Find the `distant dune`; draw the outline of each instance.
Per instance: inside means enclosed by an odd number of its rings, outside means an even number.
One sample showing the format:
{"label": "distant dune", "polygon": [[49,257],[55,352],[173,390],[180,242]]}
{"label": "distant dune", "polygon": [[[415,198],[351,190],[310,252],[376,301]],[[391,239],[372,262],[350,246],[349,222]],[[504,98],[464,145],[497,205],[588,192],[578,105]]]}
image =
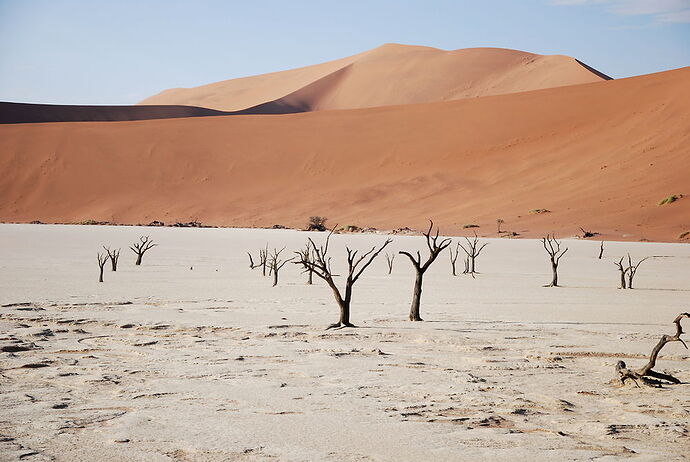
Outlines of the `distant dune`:
{"label": "distant dune", "polygon": [[[238,226],[303,225],[309,215],[325,215],[334,223],[382,228],[423,227],[428,218],[434,218],[446,233],[461,233],[463,224],[479,224],[478,233],[495,236],[495,218],[505,219],[504,229],[535,237],[547,232],[573,236],[580,226],[615,239],[676,240],[679,233],[690,229],[690,150],[690,91],[690,67],[639,77],[505,95],[402,106],[270,116],[230,116],[109,123],[104,122],[0,125],[0,220],[17,221],[71,222],[91,219],[125,223],[188,221],[193,219],[212,224]],[[658,206],[659,200],[673,193],[687,196],[671,204]],[[529,213],[535,209],[548,209],[550,213]]]}
{"label": "distant dune", "polygon": [[224,81],[193,88],[170,89],[144,100],[141,104],[170,104],[199,106],[227,111],[244,111],[248,113],[286,113],[338,109],[348,109],[442,101],[519,92],[607,80],[607,76],[570,57],[557,55],[545,56],[513,50],[493,48],[477,48],[448,51],[428,47],[387,44],[369,51],[339,60],[298,69]]}
{"label": "distant dune", "polygon": [[92,121],[124,121],[205,116],[224,114],[223,112],[198,107],[182,106],[85,106],[67,105],[33,104],[5,102],[0,102],[0,124],[15,123],[75,122]]}

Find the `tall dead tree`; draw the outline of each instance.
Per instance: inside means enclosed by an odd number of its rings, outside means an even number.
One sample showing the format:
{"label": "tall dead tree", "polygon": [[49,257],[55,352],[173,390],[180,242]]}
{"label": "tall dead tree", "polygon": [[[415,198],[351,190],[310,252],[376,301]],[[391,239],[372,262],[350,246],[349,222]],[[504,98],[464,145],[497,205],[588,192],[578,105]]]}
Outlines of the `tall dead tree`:
{"label": "tall dead tree", "polygon": [[[312,262],[314,258],[310,244],[308,243],[305,248],[300,250],[296,252],[300,261]],[[308,274],[307,282],[308,286],[313,284],[313,277],[314,271],[312,267],[307,265],[304,269],[304,272]]]}
{"label": "tall dead tree", "polygon": [[137,256],[136,260],[135,265],[141,265],[143,256],[147,251],[156,246],[157,246],[149,236],[140,236],[140,242],[133,244],[130,248]]}
{"label": "tall dead tree", "polygon": [[390,254],[386,253],[385,256],[387,263],[388,269],[388,273],[389,275],[392,274],[393,265],[395,257],[396,254],[394,253]]}
{"label": "tall dead tree", "polygon": [[552,279],[551,283],[544,286],[545,287],[558,287],[558,266],[562,257],[568,250],[568,248],[561,250],[561,242],[556,240],[555,236],[552,236],[548,235],[542,239],[543,246],[549,255],[552,271]]}
{"label": "tall dead tree", "polygon": [[98,263],[100,272],[99,273],[99,281],[100,283],[104,282],[103,278],[104,268],[105,265],[108,260],[108,258],[107,254],[101,254],[100,251],[97,255]]}
{"label": "tall dead tree", "polygon": [[346,247],[348,270],[343,294],[336,284],[330,263],[331,258],[328,254],[330,239],[336,227],[332,227],[323,246],[317,246],[310,237],[308,241],[313,259],[302,258],[301,253],[297,253],[298,260],[294,263],[301,265],[306,269],[310,268],[317,276],[325,281],[331,289],[333,293],[340,310],[339,322],[328,325],[327,329],[350,327],[355,327],[350,321],[350,308],[352,297],[352,288],[362,274],[371,263],[392,240],[388,238],[383,245],[378,248],[375,247],[358,257],[358,251]]}
{"label": "tall dead tree", "polygon": [[678,379],[670,375],[657,372],[652,370],[656,365],[656,361],[661,350],[668,342],[680,341],[687,350],[688,347],[681,337],[683,333],[681,322],[682,318],[690,318],[690,313],[685,312],[678,315],[673,322],[676,326],[676,333],[673,335],[663,335],[657,344],[652,350],[649,360],[645,366],[637,370],[628,369],[625,362],[621,360],[618,361],[615,368],[623,385],[627,379],[631,379],[639,388],[638,379],[644,383],[650,385],[659,385],[663,383],[648,378],[647,377],[664,380],[676,384],[682,383]]}
{"label": "tall dead tree", "polygon": [[630,254],[628,254],[628,289],[633,289],[633,280],[638,268],[641,263],[649,258],[649,257],[644,258],[637,263],[638,264],[633,264],[632,261]]}
{"label": "tall dead tree", "polygon": [[270,269],[270,272],[273,276],[273,287],[277,286],[278,282],[278,277],[279,271],[284,265],[292,260],[292,258],[288,259],[281,259],[280,255],[285,249],[285,247],[280,250],[274,249],[268,258],[268,265]]}
{"label": "tall dead tree", "polygon": [[604,251],[604,241],[601,241],[600,250],[598,255],[598,259],[602,259]]}
{"label": "tall dead tree", "polygon": [[250,262],[250,269],[253,269],[261,267],[262,269],[262,275],[266,277],[266,270],[268,266],[268,258],[269,254],[268,247],[268,243],[265,248],[259,250],[259,263],[255,264],[252,256],[250,252],[247,252]]}
{"label": "tall dead tree", "polygon": [[115,272],[116,270],[117,272],[117,267],[120,254],[120,249],[113,249],[111,252],[110,248],[103,246],[104,249],[107,253],[108,258],[110,259],[111,265],[111,270]]}
{"label": "tall dead tree", "polygon": [[452,247],[447,248],[449,249],[449,254],[452,271],[452,275],[456,277],[456,263],[459,253],[460,245],[458,242],[454,250]]}
{"label": "tall dead tree", "polygon": [[422,286],[424,273],[428,270],[429,266],[433,263],[441,252],[451,244],[452,240],[448,238],[444,238],[439,243],[439,232],[438,227],[434,236],[432,235],[433,227],[433,221],[430,220],[430,226],[427,232],[424,234],[429,252],[427,259],[423,264],[420,252],[416,251],[416,257],[405,251],[400,251],[399,253],[407,256],[410,260],[416,272],[415,282],[412,301],[409,316],[409,321],[422,321],[420,314],[420,306],[422,291]]}
{"label": "tall dead tree", "polygon": [[613,262],[618,268],[620,275],[620,289],[626,289],[627,287],[626,279],[626,275],[628,271],[628,268],[623,265],[623,263],[624,257],[620,257],[622,258],[617,262]]}
{"label": "tall dead tree", "polygon": [[485,243],[479,247],[478,237],[475,231],[473,240],[471,240],[465,236],[467,248],[458,242],[458,246],[463,249],[463,250],[467,256],[467,269],[466,273],[472,275],[473,277],[476,272],[476,259],[479,255],[483,249],[489,243]]}

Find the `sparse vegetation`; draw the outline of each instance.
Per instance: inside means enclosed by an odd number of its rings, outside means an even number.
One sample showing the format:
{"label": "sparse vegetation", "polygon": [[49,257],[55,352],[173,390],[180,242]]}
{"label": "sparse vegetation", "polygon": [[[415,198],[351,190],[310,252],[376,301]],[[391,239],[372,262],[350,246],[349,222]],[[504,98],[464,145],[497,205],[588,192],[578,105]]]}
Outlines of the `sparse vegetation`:
{"label": "sparse vegetation", "polygon": [[497,233],[500,234],[502,233],[501,229],[501,225],[505,223],[505,222],[503,219],[499,218],[496,219],[497,227]]}
{"label": "sparse vegetation", "polygon": [[679,234],[678,239],[685,239],[685,238],[690,236],[690,231],[686,231]]}
{"label": "sparse vegetation", "polygon": [[539,208],[535,209],[531,209],[529,212],[529,214],[540,214],[551,213],[551,211],[547,209]]}
{"label": "sparse vegetation", "polygon": [[660,206],[673,203],[674,202],[683,197],[683,195],[677,195],[673,194],[675,195],[670,195],[658,202],[659,207]]}
{"label": "sparse vegetation", "polygon": [[306,230],[309,231],[327,231],[326,225],[327,219],[328,218],[319,216],[310,216],[309,219]]}
{"label": "sparse vegetation", "polygon": [[478,228],[481,226],[479,225],[469,223],[471,224],[465,224],[461,227],[464,229],[474,228]]}

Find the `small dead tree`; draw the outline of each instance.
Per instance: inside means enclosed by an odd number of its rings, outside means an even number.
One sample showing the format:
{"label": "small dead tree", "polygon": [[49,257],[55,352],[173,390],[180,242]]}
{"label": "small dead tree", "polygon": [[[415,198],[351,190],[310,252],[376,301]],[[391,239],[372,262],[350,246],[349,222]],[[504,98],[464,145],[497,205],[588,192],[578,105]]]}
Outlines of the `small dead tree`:
{"label": "small dead tree", "polygon": [[149,236],[140,236],[140,242],[133,244],[130,248],[137,256],[136,260],[135,265],[141,265],[143,256],[147,251],[156,246],[157,246]]}
{"label": "small dead tree", "polygon": [[266,271],[268,264],[268,243],[265,248],[259,250],[259,263],[257,264],[254,263],[253,258],[250,252],[247,252],[250,262],[250,269],[254,269],[260,267],[262,268],[262,275],[266,277]]}
{"label": "small dead tree", "polygon": [[660,385],[663,383],[649,378],[660,379],[675,384],[682,383],[678,379],[670,375],[657,372],[652,370],[656,365],[656,361],[661,350],[667,343],[677,341],[681,342],[686,349],[689,348],[681,337],[683,333],[681,322],[682,318],[690,318],[690,313],[685,312],[678,315],[673,322],[676,326],[676,331],[675,335],[663,335],[657,344],[652,350],[649,360],[645,366],[637,370],[628,369],[625,362],[621,360],[618,361],[615,368],[620,380],[622,384],[625,384],[626,380],[630,379],[639,387],[638,379],[645,384],[650,385]]}
{"label": "small dead tree", "polygon": [[285,249],[285,247],[280,250],[274,249],[270,255],[268,259],[268,265],[270,269],[270,272],[273,276],[273,287],[277,286],[278,282],[278,277],[279,271],[284,265],[292,260],[292,258],[288,259],[281,259],[280,255]]}
{"label": "small dead tree", "polygon": [[[314,259],[310,244],[307,244],[305,248],[300,250],[296,252],[300,261],[313,262]],[[313,282],[313,277],[314,271],[312,267],[307,265],[304,269],[304,272],[308,274],[307,284],[312,286]]]}
{"label": "small dead tree", "polygon": [[456,263],[459,253],[460,245],[458,242],[454,250],[452,247],[447,248],[449,249],[449,254],[452,271],[452,275],[456,277]]}
{"label": "small dead tree", "polygon": [[310,268],[317,276],[325,281],[331,289],[338,304],[340,311],[339,321],[328,326],[326,330],[334,328],[355,327],[350,321],[350,308],[352,297],[352,288],[362,274],[371,263],[392,240],[388,238],[383,245],[377,248],[373,247],[368,251],[358,257],[358,251],[346,247],[348,268],[344,293],[336,285],[330,263],[331,259],[328,254],[330,239],[336,227],[334,226],[327,237],[323,246],[317,246],[310,237],[308,241],[313,259],[304,259],[298,251],[296,264],[302,265],[305,269]]}
{"label": "small dead tree", "polygon": [[501,225],[504,224],[504,220],[500,218],[498,218],[496,219],[497,227],[497,233],[500,234],[502,233],[501,229]]}
{"label": "small dead tree", "polygon": [[552,279],[551,283],[544,286],[545,287],[558,287],[558,266],[562,257],[568,250],[568,248],[561,250],[561,242],[556,240],[555,236],[552,236],[548,235],[542,239],[543,246],[549,255],[552,269]]}
{"label": "small dead tree", "polygon": [[628,289],[633,289],[633,280],[638,268],[641,263],[649,258],[649,257],[644,258],[638,262],[639,263],[633,265],[632,260],[630,254],[628,254]]}
{"label": "small dead tree", "polygon": [[467,256],[467,263],[466,265],[467,269],[466,274],[471,274],[473,277],[476,272],[476,259],[479,255],[483,249],[489,243],[485,243],[479,247],[478,237],[475,231],[474,235],[474,239],[470,240],[469,238],[465,237],[467,244],[467,248],[458,242],[458,246],[463,249],[463,250]]}
{"label": "small dead tree", "polygon": [[626,275],[628,271],[628,268],[623,265],[623,263],[624,257],[620,257],[622,258],[617,262],[613,262],[617,266],[620,273],[620,289],[626,289],[627,287],[626,279]]}
{"label": "small dead tree", "polygon": [[424,274],[442,251],[450,245],[452,241],[450,238],[444,238],[439,243],[439,232],[438,227],[434,236],[432,235],[433,227],[433,221],[430,220],[430,226],[427,232],[424,234],[429,252],[426,262],[422,263],[421,255],[419,251],[416,252],[416,257],[409,253],[404,251],[398,252],[409,258],[416,272],[415,282],[412,301],[409,316],[409,321],[420,321],[424,320],[420,316],[420,306],[422,291],[423,278]]}
{"label": "small dead tree", "polygon": [[604,251],[604,241],[601,241],[600,250],[598,255],[598,259],[602,259]]}
{"label": "small dead tree", "polygon": [[392,274],[393,265],[396,253],[388,254],[387,252],[385,255],[387,262],[388,269],[388,273],[389,275]]}
{"label": "small dead tree", "polygon": [[249,268],[253,270],[254,269],[258,267],[258,265],[254,264],[253,258],[250,252],[247,252],[247,254],[249,258],[250,261]]}
{"label": "small dead tree", "polygon": [[115,249],[111,251],[108,247],[103,246],[104,249],[107,253],[108,258],[110,259],[111,265],[111,269],[113,272],[117,271],[117,267],[121,249]]}
{"label": "small dead tree", "polygon": [[100,272],[99,275],[99,281],[97,281],[101,283],[105,281],[103,279],[104,267],[105,265],[108,260],[108,255],[106,254],[101,254],[100,251],[97,255],[98,263]]}

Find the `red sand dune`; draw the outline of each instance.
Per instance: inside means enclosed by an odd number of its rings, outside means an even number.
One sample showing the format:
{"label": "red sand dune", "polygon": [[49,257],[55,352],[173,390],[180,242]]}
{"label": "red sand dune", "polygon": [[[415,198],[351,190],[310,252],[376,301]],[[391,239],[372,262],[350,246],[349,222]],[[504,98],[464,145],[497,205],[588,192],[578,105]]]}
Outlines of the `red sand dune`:
{"label": "red sand dune", "polygon": [[[553,231],[562,236],[575,234],[580,226],[603,233],[606,238],[675,241],[679,233],[690,229],[690,90],[690,67],[646,76],[528,92],[438,103],[281,115],[226,116],[127,122],[103,122],[0,125],[0,221],[70,222],[91,219],[125,223],[198,220],[209,224],[239,226],[303,225],[309,215],[326,215],[331,222],[388,229],[405,226],[423,228],[427,218],[434,218],[445,233],[459,234],[464,223],[478,223],[480,234],[495,235],[495,218],[504,218],[504,228],[530,237]],[[657,201],[671,194],[686,194],[686,198],[660,207]],[[531,215],[531,209],[549,209],[551,213]]]}
{"label": "red sand dune", "polygon": [[180,106],[85,106],[17,103],[9,102],[0,102],[0,124],[15,123],[73,122],[80,121],[121,121],[208,116],[225,114],[226,113],[200,107]]}
{"label": "red sand dune", "polygon": [[448,51],[428,47],[388,44],[363,53],[339,60],[298,69],[220,82],[193,88],[170,89],[144,100],[141,104],[171,104],[199,106],[228,111],[236,111],[259,106],[248,113],[278,113],[357,108],[442,101],[519,92],[553,87],[595,82],[610,78],[570,57],[557,55],[545,56],[513,50],[493,48],[479,48]]}

